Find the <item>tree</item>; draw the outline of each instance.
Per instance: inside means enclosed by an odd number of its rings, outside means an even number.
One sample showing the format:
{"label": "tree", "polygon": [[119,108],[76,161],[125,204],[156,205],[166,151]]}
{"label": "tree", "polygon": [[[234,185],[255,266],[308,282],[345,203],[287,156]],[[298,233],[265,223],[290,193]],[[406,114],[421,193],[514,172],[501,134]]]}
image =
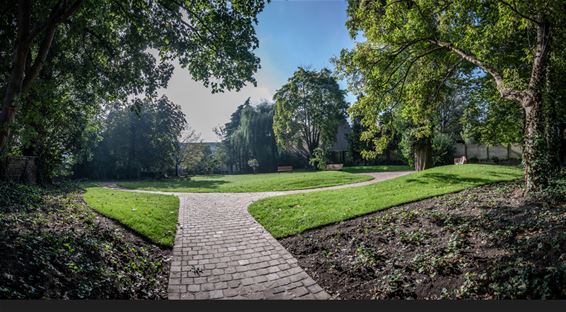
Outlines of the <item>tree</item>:
{"label": "tree", "polygon": [[[501,99],[516,103],[524,112],[524,131],[523,158],[527,191],[540,190],[559,169],[556,118],[560,97],[553,96],[555,90],[560,89],[558,77],[563,74],[564,45],[566,16],[563,1],[558,0],[540,1],[509,2],[500,0],[484,1],[477,0],[448,2],[439,0],[372,1],[350,0],[348,8],[349,19],[347,24],[352,36],[361,31],[368,40],[358,44],[352,53],[353,65],[372,69],[375,73],[364,72],[364,87],[376,89],[382,95],[389,89],[397,89],[402,97],[412,95],[403,91],[406,79],[416,73],[413,69],[430,68],[437,76],[448,75],[454,69],[464,66],[477,70],[478,74],[490,77]],[[448,65],[437,67],[433,64]],[[410,106],[419,106],[413,102]]]}
{"label": "tree", "polygon": [[347,104],[344,98],[345,92],[341,90],[336,80],[328,69],[323,69],[319,71],[310,70],[300,67],[274,95],[275,105],[275,113],[273,119],[273,127],[278,146],[283,149],[295,151],[307,160],[311,158],[318,147],[326,149],[334,142],[338,126],[345,120]]}
{"label": "tree", "polygon": [[[199,134],[193,129],[188,127],[184,130],[185,132],[180,139],[176,142],[175,149],[175,174],[178,178],[180,175],[180,170],[183,166],[188,167],[188,166],[193,158],[195,146],[194,143],[201,142],[200,134]],[[195,148],[198,149],[198,147]]]}
{"label": "tree", "polygon": [[248,166],[249,166],[253,169],[253,173],[255,174],[257,170],[257,169],[259,166],[259,161],[258,163],[257,159],[250,159],[248,162]]}
{"label": "tree", "polygon": [[[234,89],[238,90],[248,82],[255,84],[253,74],[259,66],[259,60],[252,52],[258,45],[253,25],[257,21],[256,16],[263,9],[264,1],[221,1],[211,2],[207,0],[187,1],[164,0],[160,1],[133,0],[129,2],[104,0],[44,1],[20,0],[16,3],[4,2],[0,5],[2,31],[0,52],[2,56],[0,86],[4,93],[0,118],[0,152],[5,153],[17,112],[21,106],[21,97],[32,88],[39,79],[44,68],[50,65],[71,71],[78,80],[84,69],[97,78],[92,81],[101,82],[108,99],[117,99],[112,87],[117,85],[123,99],[130,94],[153,93],[157,87],[165,85],[172,71],[171,60],[178,59],[182,66],[188,68],[195,80],[201,81],[215,92]],[[143,88],[146,79],[152,81],[155,73],[159,74],[158,84],[152,84],[150,89]],[[150,53],[150,48],[157,52],[160,62]],[[80,68],[74,67],[75,60],[85,67]],[[120,71],[123,65],[128,71]],[[84,87],[85,92],[93,89]],[[62,62],[55,63],[54,59]]]}
{"label": "tree", "polygon": [[248,161],[255,158],[259,163],[258,170],[263,171],[273,171],[277,165],[278,154],[273,127],[273,119],[274,109],[273,105],[266,102],[261,102],[255,107],[251,105],[248,98],[245,103],[239,106],[236,111],[232,114],[231,119],[220,132],[224,148],[227,150],[229,167],[236,168],[237,171],[244,172],[248,169]]}
{"label": "tree", "polygon": [[434,133],[443,120],[443,112],[448,105],[452,94],[451,80],[455,79],[456,75],[448,55],[428,63],[417,59],[413,64],[401,63],[398,68],[415,66],[416,70],[410,75],[405,75],[405,70],[395,74],[403,83],[401,88],[398,81],[382,75],[381,67],[374,67],[373,60],[376,56],[374,50],[370,53],[354,51],[342,51],[340,59],[335,60],[338,70],[342,77],[347,78],[350,88],[357,97],[356,103],[350,107],[349,112],[354,119],[359,119],[364,126],[360,139],[367,142],[373,146],[373,150],[364,150],[362,154],[366,158],[375,158],[383,153],[393,143],[400,138],[403,153],[409,163],[414,166],[417,171],[427,169],[433,165],[432,144]]}
{"label": "tree", "polygon": [[101,135],[102,140],[96,148],[93,159],[87,165],[91,170],[85,170],[88,177],[101,178],[138,178],[144,175],[159,177],[164,177],[170,169],[175,168],[177,157],[178,139],[186,125],[185,117],[179,106],[173,103],[164,96],[158,99],[147,98],[133,106],[126,107],[118,104],[110,111],[103,123],[104,129]]}

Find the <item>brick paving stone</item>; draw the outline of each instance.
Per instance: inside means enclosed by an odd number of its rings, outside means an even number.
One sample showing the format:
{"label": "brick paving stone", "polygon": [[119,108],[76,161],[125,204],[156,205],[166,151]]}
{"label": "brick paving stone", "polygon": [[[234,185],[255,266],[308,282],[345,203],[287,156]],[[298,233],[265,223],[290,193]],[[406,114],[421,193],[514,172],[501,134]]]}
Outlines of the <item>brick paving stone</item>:
{"label": "brick paving stone", "polygon": [[176,195],[180,200],[178,227],[173,249],[168,290],[168,299],[313,299],[330,299],[329,295],[297,264],[297,260],[248,213],[247,208],[251,203],[260,199],[279,195],[303,193],[367,185],[406,174],[411,172],[384,172],[371,174],[375,179],[366,182],[315,189],[278,192],[246,193],[173,193],[129,190],[136,192],[144,192]]}

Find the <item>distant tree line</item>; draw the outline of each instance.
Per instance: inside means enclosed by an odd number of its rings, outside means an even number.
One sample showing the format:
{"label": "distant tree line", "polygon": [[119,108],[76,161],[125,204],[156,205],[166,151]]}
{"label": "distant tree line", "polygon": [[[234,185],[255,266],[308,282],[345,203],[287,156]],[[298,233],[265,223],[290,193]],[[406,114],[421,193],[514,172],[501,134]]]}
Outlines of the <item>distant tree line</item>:
{"label": "distant tree line", "polygon": [[101,139],[91,150],[91,154],[79,162],[74,170],[76,176],[82,176],[101,179],[106,178],[118,179],[123,178],[162,177],[172,174],[171,169],[175,167],[176,156],[179,148],[177,143],[186,125],[185,116],[178,105],[174,104],[165,97],[157,99],[147,99],[128,107],[118,104],[111,107],[106,117],[102,120],[100,133]]}

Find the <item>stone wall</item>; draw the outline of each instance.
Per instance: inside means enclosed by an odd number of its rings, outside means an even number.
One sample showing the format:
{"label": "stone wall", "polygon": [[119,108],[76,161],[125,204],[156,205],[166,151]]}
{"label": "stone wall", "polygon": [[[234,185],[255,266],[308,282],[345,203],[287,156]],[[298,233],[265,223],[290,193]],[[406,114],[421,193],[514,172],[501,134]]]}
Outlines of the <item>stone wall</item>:
{"label": "stone wall", "polygon": [[503,145],[489,146],[478,144],[467,144],[457,143],[455,146],[456,151],[455,152],[454,157],[458,157],[465,156],[469,159],[472,158],[476,158],[479,160],[487,160],[492,159],[496,157],[501,160],[506,160],[510,159],[515,160],[520,160],[522,153],[522,148],[520,144],[513,144]]}
{"label": "stone wall", "polygon": [[20,157],[9,157],[4,160],[1,165],[3,166],[2,171],[4,174],[3,179],[9,181],[19,182],[33,184],[37,184],[37,170],[36,157],[24,156]]}

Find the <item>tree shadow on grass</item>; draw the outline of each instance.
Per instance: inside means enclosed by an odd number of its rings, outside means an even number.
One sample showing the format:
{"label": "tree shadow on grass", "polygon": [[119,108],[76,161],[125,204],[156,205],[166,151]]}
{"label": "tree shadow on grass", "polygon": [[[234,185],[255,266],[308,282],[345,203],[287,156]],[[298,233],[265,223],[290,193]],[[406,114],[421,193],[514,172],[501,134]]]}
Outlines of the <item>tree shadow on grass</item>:
{"label": "tree shadow on grass", "polygon": [[159,186],[162,188],[194,188],[213,189],[217,189],[221,186],[228,183],[230,183],[224,180],[192,180],[190,181],[173,183],[169,182],[164,185]]}
{"label": "tree shadow on grass", "polygon": [[460,175],[447,173],[424,173],[420,176],[416,178],[412,178],[405,180],[411,183],[428,184],[434,182],[438,182],[452,184],[467,184],[471,183],[476,184],[485,184],[489,183],[496,182],[495,179],[500,180],[509,180],[515,177],[513,175],[501,173],[490,171],[486,176],[489,178],[465,177]]}
{"label": "tree shadow on grass", "polygon": [[407,179],[407,182],[413,183],[426,184],[439,182],[452,184],[471,183],[485,184],[493,181],[492,179],[464,177],[456,174],[440,173],[423,173],[420,177],[416,178]]}

